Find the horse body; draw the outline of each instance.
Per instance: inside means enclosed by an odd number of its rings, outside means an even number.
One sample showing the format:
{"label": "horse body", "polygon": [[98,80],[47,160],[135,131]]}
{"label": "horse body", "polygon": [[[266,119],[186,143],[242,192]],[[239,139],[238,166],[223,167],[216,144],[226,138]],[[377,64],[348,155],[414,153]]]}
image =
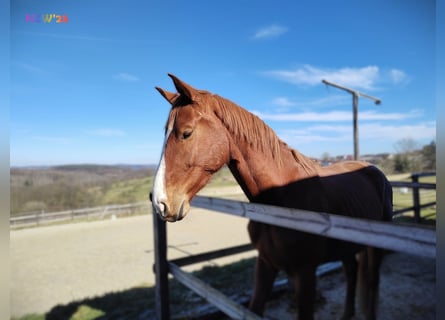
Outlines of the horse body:
{"label": "horse body", "polygon": [[[362,266],[362,277],[367,272],[368,279],[360,287],[363,307],[368,319],[375,318],[376,301],[378,292],[378,273],[381,257],[380,250],[373,248],[367,249],[361,245],[256,222],[250,221],[248,227],[250,238],[259,253],[256,269],[256,284],[263,283],[255,287],[254,294],[249,307],[258,313],[262,313],[268,293],[271,289],[275,275],[280,270],[285,271],[299,289],[298,294],[299,315],[300,319],[312,319],[314,301],[315,297],[315,272],[318,265],[326,262],[339,260],[343,262],[348,284],[343,319],[349,319],[355,312],[354,301],[358,267],[355,257],[356,253],[361,252],[361,259],[368,262]],[[384,201],[390,194],[378,193],[376,187],[384,181],[384,177],[373,167],[369,166],[355,172],[325,177],[318,176],[301,180],[284,187],[276,188],[266,191],[258,196],[254,201],[262,203],[301,209],[353,216],[359,214],[364,217],[379,220],[389,221],[391,217],[391,206],[384,206]],[[367,195],[363,194],[366,190],[371,192]]]}
{"label": "horse body", "polygon": [[[322,167],[280,141],[270,128],[254,115],[225,99],[207,92],[195,89],[171,75],[177,90],[176,94],[157,88],[172,106],[166,128],[166,139],[162,156],[155,178],[153,190],[153,203],[156,210],[165,220],[173,222],[184,218],[188,211],[191,198],[206,184],[212,175],[226,163],[248,198],[252,202],[387,221],[391,220],[392,200],[391,187],[383,174],[377,169],[364,162],[352,161],[326,167]],[[379,268],[381,259],[380,250],[342,241],[257,222],[249,221],[248,230],[252,243],[259,252],[256,267],[254,293],[248,308],[261,315],[278,270],[284,270],[293,281],[297,290],[298,315],[300,319],[313,319],[316,281],[315,270],[320,263],[335,260],[343,261],[347,282],[347,289],[343,319],[349,319],[355,312],[354,301],[358,267],[355,254],[361,252],[360,270],[366,277],[363,288],[366,319],[374,319],[377,302]]]}
{"label": "horse body", "polygon": [[[292,161],[284,161],[281,167],[270,169],[259,164],[263,159],[251,157],[247,151],[245,156],[236,160],[237,166],[228,165],[242,186],[245,181],[254,181],[253,187],[245,187],[251,195],[248,199],[253,202],[307,210],[390,221],[392,206],[387,204],[392,195],[384,192],[381,188],[388,185],[386,178],[378,169],[366,163],[357,161],[347,162],[323,168],[301,155]],[[312,319],[315,296],[315,273],[317,265],[330,261],[342,260],[348,282],[343,319],[348,319],[355,313],[354,300],[358,266],[355,257],[356,252],[363,251],[363,246],[339,240],[332,239],[253,221],[249,221],[248,229],[251,241],[260,254],[257,262],[254,294],[249,306],[253,311],[262,314],[266,300],[272,288],[274,278],[279,270],[285,271],[298,289],[297,295],[300,319]],[[381,256],[379,250],[373,248],[363,253],[362,260],[367,259],[368,254],[372,255],[370,265],[360,271],[368,273],[367,283],[361,283],[363,306],[368,319],[375,318],[378,288],[378,273]],[[279,150],[283,154],[294,154],[284,143]],[[271,186],[277,177],[282,178],[278,186]],[[234,145],[240,145],[239,141]],[[385,189],[390,192],[391,188]],[[256,170],[251,168],[261,168]]]}

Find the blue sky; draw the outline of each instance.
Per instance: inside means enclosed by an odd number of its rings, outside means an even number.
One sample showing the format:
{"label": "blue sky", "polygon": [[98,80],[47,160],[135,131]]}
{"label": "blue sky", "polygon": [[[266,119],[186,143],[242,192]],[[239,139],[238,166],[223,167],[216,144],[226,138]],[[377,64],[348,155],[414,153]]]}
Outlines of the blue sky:
{"label": "blue sky", "polygon": [[[320,157],[326,152],[333,156],[353,153],[352,130],[352,99],[349,93],[321,84],[323,78],[382,99],[381,106],[363,98],[359,100],[360,154],[395,152],[394,145],[402,139],[412,138],[421,146],[436,139],[435,70],[436,10],[434,1],[208,1],[175,1],[21,0],[11,2],[10,162],[12,166],[80,163],[127,164],[155,164],[159,159],[163,138],[163,127],[170,107],[153,87],[160,86],[170,91],[174,88],[166,73],[171,72],[197,88],[214,92],[231,100],[260,116],[288,144],[309,156]],[[26,22],[26,15],[64,14],[69,18],[67,23]]]}

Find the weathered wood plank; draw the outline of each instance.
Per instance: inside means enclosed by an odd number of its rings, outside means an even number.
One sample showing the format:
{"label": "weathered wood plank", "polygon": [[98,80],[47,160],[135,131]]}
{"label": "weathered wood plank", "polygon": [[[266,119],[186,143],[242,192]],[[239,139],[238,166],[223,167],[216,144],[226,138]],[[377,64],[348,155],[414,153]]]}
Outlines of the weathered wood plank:
{"label": "weathered wood plank", "polygon": [[436,233],[434,229],[415,226],[400,225],[363,219],[353,218],[330,214],[287,208],[222,199],[197,196],[192,202],[193,206],[244,217],[261,222],[338,239],[360,243],[381,248],[434,258],[436,254]]}
{"label": "weathered wood plank", "polygon": [[105,213],[114,214],[119,214],[119,212],[127,210],[145,209],[149,210],[150,205],[148,201],[144,201],[146,202],[141,202],[122,205],[116,205],[102,206],[90,208],[85,208],[72,210],[68,210],[56,212],[42,213],[35,213],[28,215],[19,216],[10,218],[10,226],[16,226],[20,224],[32,224],[45,223],[53,221],[69,220],[75,218],[86,216],[87,217],[91,216],[104,215]]}
{"label": "weathered wood plank", "polygon": [[178,266],[183,266],[187,265],[201,262],[236,254],[252,250],[255,248],[249,243],[247,244],[217,250],[194,255],[181,258],[179,258],[172,260],[168,260]]}
{"label": "weathered wood plank", "polygon": [[206,284],[201,280],[183,271],[176,265],[170,262],[169,267],[170,273],[179,281],[211,303],[230,317],[233,319],[261,320],[262,318],[235,302],[219,291]]}

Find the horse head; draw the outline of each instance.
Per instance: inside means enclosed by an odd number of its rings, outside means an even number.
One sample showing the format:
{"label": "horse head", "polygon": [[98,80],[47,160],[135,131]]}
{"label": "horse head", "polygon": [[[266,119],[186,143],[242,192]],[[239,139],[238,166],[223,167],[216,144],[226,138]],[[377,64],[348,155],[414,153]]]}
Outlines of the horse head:
{"label": "horse head", "polygon": [[157,87],[155,87],[170,104],[171,108],[165,128],[165,140],[159,164],[157,168],[153,184],[152,201],[156,212],[166,221],[173,222],[183,219],[190,209],[190,201],[193,197],[209,180],[211,176],[229,161],[229,140],[227,130],[211,110],[212,95],[208,92],[196,89],[185,83],[173,75],[169,74],[174,83],[177,93],[172,93]]}

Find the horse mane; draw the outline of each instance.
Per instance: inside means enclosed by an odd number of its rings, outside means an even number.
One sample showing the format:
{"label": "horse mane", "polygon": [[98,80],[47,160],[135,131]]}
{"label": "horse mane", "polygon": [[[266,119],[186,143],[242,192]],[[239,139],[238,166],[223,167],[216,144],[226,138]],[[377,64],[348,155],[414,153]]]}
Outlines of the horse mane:
{"label": "horse mane", "polygon": [[280,168],[283,164],[280,149],[282,147],[288,148],[291,152],[295,160],[307,173],[312,172],[316,163],[296,150],[290,148],[286,143],[279,139],[273,130],[262,120],[257,116],[237,105],[229,100],[217,95],[210,96],[218,102],[214,111],[216,115],[237,139],[241,139],[247,142],[255,149],[263,153],[270,153]]}

